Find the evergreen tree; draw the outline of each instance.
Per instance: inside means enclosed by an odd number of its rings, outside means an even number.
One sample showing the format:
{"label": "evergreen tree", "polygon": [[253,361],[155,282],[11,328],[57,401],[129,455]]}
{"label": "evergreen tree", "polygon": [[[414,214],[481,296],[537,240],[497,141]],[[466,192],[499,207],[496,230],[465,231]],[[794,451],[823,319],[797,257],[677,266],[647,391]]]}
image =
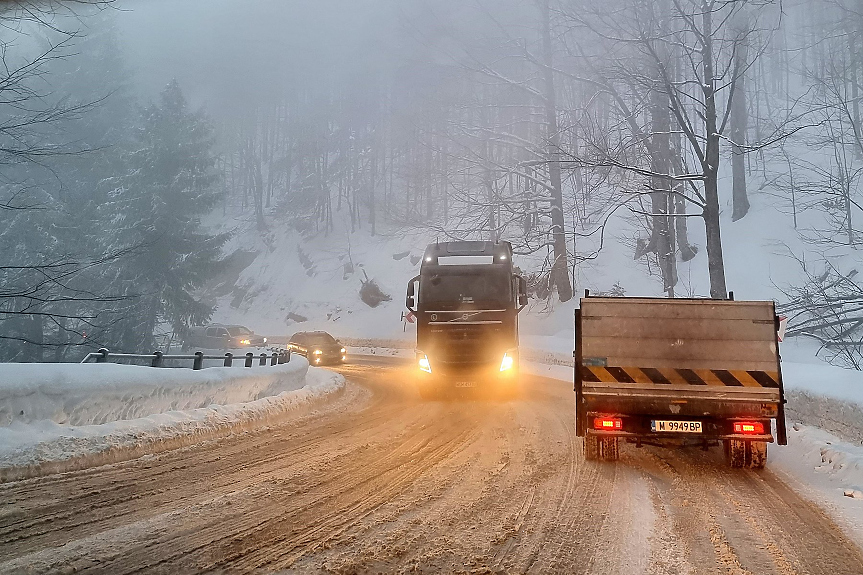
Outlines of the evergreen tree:
{"label": "evergreen tree", "polygon": [[142,122],[136,133],[137,148],[128,157],[127,174],[119,180],[109,199],[101,208],[103,225],[116,232],[120,246],[134,247],[118,269],[115,281],[125,296],[134,298],[131,305],[122,310],[108,337],[113,347],[140,351],[152,348],[155,329],[166,322],[177,333],[185,333],[189,326],[208,320],[214,308],[196,297],[194,291],[205,284],[220,268],[221,249],[229,234],[210,235],[201,225],[199,217],[213,208],[220,195],[216,182],[214,140],[211,128],[203,112],[191,112],[177,82],[173,80],[162,92],[159,104],[152,104],[142,110]]}
{"label": "evergreen tree", "polygon": [[[85,336],[99,332],[117,303],[105,286],[104,275],[114,257],[106,251],[112,231],[95,224],[94,206],[104,201],[106,180],[117,173],[122,148],[130,149],[136,109],[126,87],[126,74],[110,12],[85,13],[97,23],[84,34],[65,32],[53,26],[45,26],[32,35],[33,43],[15,50],[11,60],[37,63],[29,75],[5,77],[0,92],[7,95],[0,103],[1,147],[6,153],[0,161],[0,250],[4,255],[0,262],[0,360],[55,361],[81,358],[79,346],[89,344]],[[14,93],[23,94],[27,98],[11,98]]]}

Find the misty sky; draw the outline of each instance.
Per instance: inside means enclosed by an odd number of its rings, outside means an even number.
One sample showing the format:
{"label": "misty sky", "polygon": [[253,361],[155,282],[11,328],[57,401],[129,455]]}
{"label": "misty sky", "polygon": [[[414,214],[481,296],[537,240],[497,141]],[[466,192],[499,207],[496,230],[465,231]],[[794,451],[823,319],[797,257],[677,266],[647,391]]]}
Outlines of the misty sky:
{"label": "misty sky", "polygon": [[392,0],[328,0],[324,2],[311,0],[268,1],[264,0],[121,0],[116,18],[121,44],[139,83],[139,96],[151,99],[171,77],[176,77],[192,102],[215,111],[242,105],[254,91],[256,95],[295,82],[298,73],[309,76],[334,72],[340,74],[363,73],[387,60],[385,54],[392,51],[392,43],[400,10]]}

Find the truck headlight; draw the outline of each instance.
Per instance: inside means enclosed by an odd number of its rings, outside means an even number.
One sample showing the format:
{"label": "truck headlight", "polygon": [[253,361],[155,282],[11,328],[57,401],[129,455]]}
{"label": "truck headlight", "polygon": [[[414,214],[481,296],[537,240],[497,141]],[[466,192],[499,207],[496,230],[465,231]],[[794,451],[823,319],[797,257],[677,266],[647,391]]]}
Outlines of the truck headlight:
{"label": "truck headlight", "polygon": [[500,367],[501,372],[509,370],[513,368],[514,364],[514,358],[505,353],[502,360]]}
{"label": "truck headlight", "polygon": [[263,339],[263,343],[267,343],[267,339],[265,336]]}
{"label": "truck headlight", "polygon": [[345,354],[346,350],[343,346],[340,350],[341,353],[344,354]]}
{"label": "truck headlight", "polygon": [[241,346],[242,345],[250,345],[250,340],[246,339],[244,339],[240,341]]}
{"label": "truck headlight", "polygon": [[314,355],[321,355],[323,353],[322,350],[316,350],[312,353],[314,353]]}
{"label": "truck headlight", "polygon": [[424,372],[428,373],[432,373],[432,371],[428,357],[424,355],[418,360],[419,369]]}

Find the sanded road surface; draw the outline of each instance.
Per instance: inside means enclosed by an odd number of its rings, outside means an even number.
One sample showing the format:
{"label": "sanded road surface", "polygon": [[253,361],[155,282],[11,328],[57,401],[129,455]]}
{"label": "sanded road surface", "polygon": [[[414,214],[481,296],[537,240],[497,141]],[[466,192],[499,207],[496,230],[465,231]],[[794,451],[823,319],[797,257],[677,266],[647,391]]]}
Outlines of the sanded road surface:
{"label": "sanded road surface", "polygon": [[342,368],[348,382],[343,391],[310,411],[289,414],[277,425],[127,462],[0,485],[0,573],[255,573],[403,573],[802,574],[863,574],[863,554],[820,509],[795,493],[769,471],[726,469],[719,452],[624,446],[619,463],[585,462],[574,433],[573,396],[569,383],[525,376],[523,392],[513,399],[422,402],[408,382],[407,367],[381,361]]}

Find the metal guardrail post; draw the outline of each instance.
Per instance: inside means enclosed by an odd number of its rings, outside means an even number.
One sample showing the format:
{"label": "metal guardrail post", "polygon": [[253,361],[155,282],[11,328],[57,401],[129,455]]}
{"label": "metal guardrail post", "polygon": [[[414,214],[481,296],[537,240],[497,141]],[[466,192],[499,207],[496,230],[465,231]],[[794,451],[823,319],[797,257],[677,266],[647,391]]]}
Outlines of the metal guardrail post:
{"label": "metal guardrail post", "polygon": [[289,363],[291,359],[292,352],[291,349],[287,349],[285,353],[286,353],[286,356],[285,363]]}
{"label": "metal guardrail post", "polygon": [[225,354],[224,366],[227,367],[231,367],[232,365],[233,354],[229,352]]}
{"label": "metal guardrail post", "polygon": [[270,365],[273,366],[277,365],[278,355],[277,351],[273,351],[271,355],[271,358]]}
{"label": "metal guardrail post", "polygon": [[163,352],[159,351],[154,351],[153,358],[151,364],[152,367],[162,367],[163,361]]}
{"label": "metal guardrail post", "polygon": [[245,367],[250,368],[252,367],[252,363],[254,355],[251,351],[246,354]]}
{"label": "metal guardrail post", "polygon": [[193,370],[201,370],[203,366],[203,352],[198,351],[194,354],[195,356],[193,366]]}
{"label": "metal guardrail post", "polygon": [[264,366],[266,365],[267,357],[266,353],[262,352],[260,355],[260,359],[259,364],[260,366]]}
{"label": "metal guardrail post", "polygon": [[277,363],[280,365],[285,363],[286,359],[286,353],[283,349],[278,355],[278,358]]}
{"label": "metal guardrail post", "polygon": [[103,363],[107,362],[109,351],[107,348],[99,348],[98,353],[102,355],[98,356],[97,355],[96,362],[99,363]]}

